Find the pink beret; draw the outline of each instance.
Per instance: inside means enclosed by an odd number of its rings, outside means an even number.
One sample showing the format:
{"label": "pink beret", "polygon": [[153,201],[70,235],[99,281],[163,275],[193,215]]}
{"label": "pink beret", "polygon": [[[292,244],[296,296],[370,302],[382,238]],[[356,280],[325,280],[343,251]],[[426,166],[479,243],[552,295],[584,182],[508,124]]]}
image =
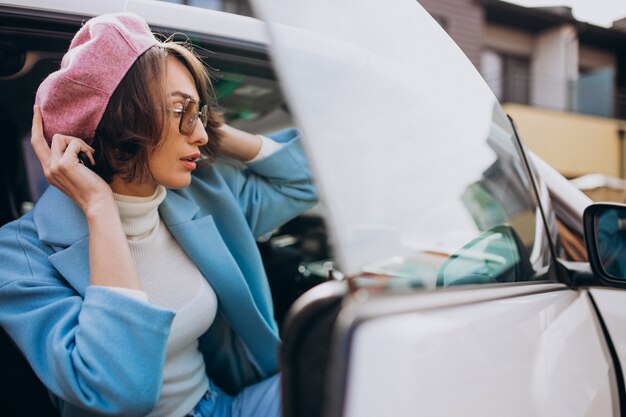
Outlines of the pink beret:
{"label": "pink beret", "polygon": [[50,143],[54,134],[58,133],[78,137],[90,143],[113,92],[137,58],[147,50],[158,42],[151,32],[145,20],[135,14],[127,13],[101,15],[87,21],[76,34],[62,60],[60,69],[47,77],[38,88],[35,103],[40,106],[42,113],[45,139]]}

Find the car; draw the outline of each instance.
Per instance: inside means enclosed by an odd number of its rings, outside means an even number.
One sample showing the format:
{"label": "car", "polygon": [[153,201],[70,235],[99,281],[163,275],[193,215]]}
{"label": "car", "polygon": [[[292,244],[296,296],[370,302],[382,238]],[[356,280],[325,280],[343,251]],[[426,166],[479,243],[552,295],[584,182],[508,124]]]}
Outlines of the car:
{"label": "car", "polygon": [[[83,20],[102,13],[126,10],[140,14],[163,36],[185,33],[212,69],[217,97],[230,124],[259,134],[294,124],[301,130],[322,203],[260,242],[284,342],[281,349],[283,412],[285,416],[362,417],[388,415],[618,416],[626,412],[622,363],[626,363],[626,334],[621,326],[626,296],[623,277],[603,263],[604,222],[608,217],[626,217],[621,206],[594,206],[582,215],[589,202],[576,201],[568,223],[588,239],[590,262],[568,258],[559,224],[568,216],[554,209],[562,177],[525,148],[513,124],[475,68],[434,19],[416,1],[333,0],[252,0],[256,18],[149,0],[82,2],[25,0],[0,2],[1,87],[0,106],[3,122],[2,222],[9,221],[31,207],[44,186],[27,143],[34,93],[40,81],[53,70]],[[1,343],[3,415],[55,415],[42,388],[5,335]]]}

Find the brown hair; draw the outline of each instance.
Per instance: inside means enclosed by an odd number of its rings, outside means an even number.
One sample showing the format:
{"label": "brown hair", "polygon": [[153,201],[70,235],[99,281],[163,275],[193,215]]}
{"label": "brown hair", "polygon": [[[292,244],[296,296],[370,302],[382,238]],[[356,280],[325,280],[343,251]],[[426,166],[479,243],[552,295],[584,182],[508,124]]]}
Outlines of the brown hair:
{"label": "brown hair", "polygon": [[221,113],[215,110],[215,102],[212,87],[207,69],[201,60],[187,45],[171,41],[164,41],[150,48],[135,61],[112,95],[96,131],[92,145],[96,151],[94,156],[96,161],[94,171],[109,183],[115,175],[126,181],[147,181],[150,177],[148,162],[149,154],[156,149],[165,137],[164,133],[169,127],[171,120],[163,109],[167,108],[166,74],[167,68],[167,57],[172,56],[179,60],[191,73],[202,104],[208,104],[210,109],[206,129],[209,142],[201,147],[200,152],[211,160],[217,156],[220,142],[220,134],[217,129],[223,122]]}

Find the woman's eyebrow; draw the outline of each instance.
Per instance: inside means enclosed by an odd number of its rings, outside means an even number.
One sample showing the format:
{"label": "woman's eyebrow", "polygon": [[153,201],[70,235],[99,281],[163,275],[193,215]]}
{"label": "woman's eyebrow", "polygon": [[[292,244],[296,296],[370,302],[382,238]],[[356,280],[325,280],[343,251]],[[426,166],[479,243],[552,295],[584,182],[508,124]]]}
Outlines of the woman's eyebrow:
{"label": "woman's eyebrow", "polygon": [[181,91],[176,90],[176,91],[170,93],[170,96],[178,96],[187,99],[187,98],[192,99],[198,101],[198,98],[196,98],[188,94]]}

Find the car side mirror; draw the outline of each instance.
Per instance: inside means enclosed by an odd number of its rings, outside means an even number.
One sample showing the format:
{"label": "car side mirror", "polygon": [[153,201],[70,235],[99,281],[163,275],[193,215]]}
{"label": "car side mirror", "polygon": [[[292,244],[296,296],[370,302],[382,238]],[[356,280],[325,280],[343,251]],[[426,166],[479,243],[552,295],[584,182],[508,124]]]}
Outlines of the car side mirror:
{"label": "car side mirror", "polygon": [[586,208],[583,216],[585,239],[589,260],[594,273],[604,281],[621,286],[626,286],[626,205],[614,203],[597,203]]}

